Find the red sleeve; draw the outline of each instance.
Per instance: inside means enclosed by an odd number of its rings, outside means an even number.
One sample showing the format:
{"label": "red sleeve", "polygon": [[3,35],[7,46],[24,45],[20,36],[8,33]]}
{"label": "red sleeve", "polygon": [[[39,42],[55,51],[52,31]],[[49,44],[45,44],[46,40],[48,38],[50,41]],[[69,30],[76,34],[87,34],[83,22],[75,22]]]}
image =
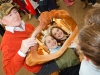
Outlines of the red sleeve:
{"label": "red sleeve", "polygon": [[[5,47],[2,47],[3,57],[3,63],[4,67],[3,65],[4,73],[5,71],[6,75],[15,75],[15,73],[19,71],[19,69],[23,66],[24,60],[25,58],[18,55],[17,51],[15,55],[15,51],[11,51],[11,48],[7,46],[3,46]],[[9,52],[10,51],[12,52]]]}

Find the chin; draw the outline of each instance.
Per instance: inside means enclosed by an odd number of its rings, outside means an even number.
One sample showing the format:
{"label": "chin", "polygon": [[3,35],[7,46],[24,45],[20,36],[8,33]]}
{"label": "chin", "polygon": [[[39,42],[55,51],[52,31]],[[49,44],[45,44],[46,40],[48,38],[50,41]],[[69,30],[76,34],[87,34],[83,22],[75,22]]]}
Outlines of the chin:
{"label": "chin", "polygon": [[21,22],[16,23],[16,26],[20,26],[21,24]]}

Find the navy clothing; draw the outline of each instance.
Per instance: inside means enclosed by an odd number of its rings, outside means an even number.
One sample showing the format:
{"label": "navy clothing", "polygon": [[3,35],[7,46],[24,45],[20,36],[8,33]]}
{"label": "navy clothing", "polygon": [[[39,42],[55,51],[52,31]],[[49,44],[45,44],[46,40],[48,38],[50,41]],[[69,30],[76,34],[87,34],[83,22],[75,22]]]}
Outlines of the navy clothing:
{"label": "navy clothing", "polygon": [[53,0],[38,0],[38,2],[40,6],[43,11],[49,11],[55,9],[55,6]]}
{"label": "navy clothing", "polygon": [[[96,0],[88,0],[88,3],[92,3],[94,5],[96,2]],[[87,1],[85,0],[80,0],[83,1]]]}
{"label": "navy clothing", "polygon": [[73,66],[65,68],[66,69],[60,70],[62,71],[58,74],[61,75],[79,75],[80,64]]}
{"label": "navy clothing", "polygon": [[48,75],[58,70],[60,70],[55,61],[52,61],[45,63],[41,69],[36,75]]}

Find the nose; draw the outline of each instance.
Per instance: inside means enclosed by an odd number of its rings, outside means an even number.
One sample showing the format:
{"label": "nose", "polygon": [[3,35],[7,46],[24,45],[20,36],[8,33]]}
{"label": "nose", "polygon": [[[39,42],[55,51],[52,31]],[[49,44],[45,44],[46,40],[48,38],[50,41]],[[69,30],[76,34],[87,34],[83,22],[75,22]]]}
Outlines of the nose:
{"label": "nose", "polygon": [[59,36],[59,32],[57,32],[57,36]]}
{"label": "nose", "polygon": [[52,40],[52,44],[55,44],[55,40]]}

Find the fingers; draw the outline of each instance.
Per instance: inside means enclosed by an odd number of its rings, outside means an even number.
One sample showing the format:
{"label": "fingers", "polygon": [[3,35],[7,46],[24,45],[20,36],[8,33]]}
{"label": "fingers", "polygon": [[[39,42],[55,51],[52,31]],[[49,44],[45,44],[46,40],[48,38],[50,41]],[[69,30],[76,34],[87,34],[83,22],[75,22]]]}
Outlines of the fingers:
{"label": "fingers", "polygon": [[30,38],[23,40],[22,43],[20,50],[24,53],[27,53],[29,49],[31,46],[35,46],[37,43],[36,39],[34,38]]}

